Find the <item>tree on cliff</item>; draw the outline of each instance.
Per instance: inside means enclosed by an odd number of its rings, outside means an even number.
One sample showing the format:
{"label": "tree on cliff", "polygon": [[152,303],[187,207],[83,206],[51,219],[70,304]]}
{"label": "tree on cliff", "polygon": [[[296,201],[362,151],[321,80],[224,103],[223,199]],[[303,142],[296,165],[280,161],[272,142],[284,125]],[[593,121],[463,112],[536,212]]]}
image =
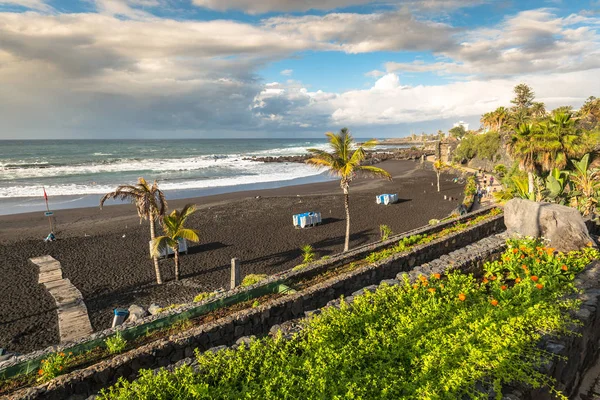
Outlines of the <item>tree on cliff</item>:
{"label": "tree on cliff", "polygon": [[[101,210],[106,200],[111,199],[117,199],[123,201],[129,201],[136,206],[137,211],[140,221],[149,219],[151,238],[154,242],[156,236],[155,231],[155,222],[164,215],[167,208],[167,203],[164,194],[158,187],[156,180],[151,187],[144,178],[140,177],[136,185],[122,185],[117,187],[114,191],[107,194],[99,201]],[[162,279],[158,263],[158,259],[155,255],[153,259],[157,283],[162,285]]]}
{"label": "tree on cliff", "polygon": [[356,173],[364,173],[376,177],[381,177],[391,180],[391,175],[383,169],[372,166],[366,166],[360,165],[365,158],[365,148],[371,148],[377,144],[376,140],[369,140],[358,147],[347,128],[342,128],[338,134],[330,132],[326,133],[330,145],[331,153],[318,149],[307,149],[312,157],[305,162],[318,168],[324,168],[328,169],[330,174],[340,178],[340,185],[344,194],[344,202],[346,217],[346,233],[345,238],[344,251],[349,251],[350,227],[349,194],[349,186]]}

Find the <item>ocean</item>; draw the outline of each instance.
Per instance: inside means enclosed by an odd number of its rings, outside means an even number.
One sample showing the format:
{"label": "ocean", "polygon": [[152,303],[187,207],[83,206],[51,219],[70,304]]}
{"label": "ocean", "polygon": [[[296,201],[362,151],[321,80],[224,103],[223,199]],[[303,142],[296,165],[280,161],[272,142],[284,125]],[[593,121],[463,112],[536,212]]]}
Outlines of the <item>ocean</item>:
{"label": "ocean", "polygon": [[0,215],[45,210],[43,187],[48,195],[51,210],[59,209],[96,206],[101,195],[111,191],[121,184],[134,184],[140,175],[150,181],[157,180],[169,199],[185,198],[243,190],[260,189],[324,181],[331,179],[327,174],[310,166],[298,163],[263,163],[242,159],[254,156],[261,157],[305,154],[307,148],[328,149],[325,139],[182,139],[178,140],[72,140],[0,141]]}

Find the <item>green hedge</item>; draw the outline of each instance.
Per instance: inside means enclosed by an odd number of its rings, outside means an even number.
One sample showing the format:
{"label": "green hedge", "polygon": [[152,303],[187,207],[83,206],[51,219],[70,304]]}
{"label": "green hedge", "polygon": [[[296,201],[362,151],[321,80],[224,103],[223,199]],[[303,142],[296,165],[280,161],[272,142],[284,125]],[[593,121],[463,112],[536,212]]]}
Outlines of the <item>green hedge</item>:
{"label": "green hedge", "polygon": [[553,387],[550,379],[538,370],[548,356],[535,346],[542,333],[566,333],[571,320],[566,310],[576,308],[576,302],[564,299],[565,294],[572,292],[574,275],[594,258],[598,258],[598,251],[591,249],[567,255],[556,254],[535,240],[511,241],[500,262],[486,264],[486,277],[479,283],[470,275],[455,273],[443,278],[438,275],[396,287],[384,286],[375,292],[356,297],[351,306],[343,303],[341,309],[329,308],[320,315],[308,320],[304,329],[291,340],[269,337],[252,342],[248,347],[198,355],[199,374],[188,367],[179,368],[174,373],[143,371],[139,379],[131,383],[123,380],[102,394],[102,398],[131,399],[425,399],[489,398],[484,389],[495,388],[498,394],[503,384],[519,382],[538,387]]}

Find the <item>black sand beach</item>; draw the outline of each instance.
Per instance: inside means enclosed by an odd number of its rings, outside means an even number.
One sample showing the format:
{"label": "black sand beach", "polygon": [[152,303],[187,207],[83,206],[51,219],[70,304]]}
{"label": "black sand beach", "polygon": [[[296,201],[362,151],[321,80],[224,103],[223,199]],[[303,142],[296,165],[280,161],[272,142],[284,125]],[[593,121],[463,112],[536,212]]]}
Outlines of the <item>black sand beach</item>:
{"label": "black sand beach", "polygon": [[[61,262],[64,274],[83,294],[94,330],[110,327],[113,307],[127,307],[134,303],[147,306],[154,302],[162,306],[191,301],[196,293],[228,286],[230,258],[236,257],[242,260],[242,275],[253,273],[272,274],[293,267],[301,262],[300,246],[311,243],[319,257],[343,250],[345,228],[343,198],[337,181],[266,190],[234,193],[191,199],[169,201],[170,209],[179,208],[189,202],[197,204],[200,210],[189,221],[188,225],[201,231],[201,243],[192,245],[188,254],[181,258],[182,282],[173,282],[173,259],[162,260],[160,264],[166,284],[156,286],[153,267],[148,255],[149,228],[147,221],[140,224],[133,205],[65,210],[56,213],[58,242],[46,243],[42,240],[48,232],[48,223],[41,213],[0,216],[0,346],[15,352],[27,352],[58,343],[56,315],[52,298],[38,282],[37,268],[27,261],[31,257],[49,254]],[[430,219],[446,217],[462,200],[462,186],[454,183],[451,175],[442,175],[442,192],[438,193],[432,185],[436,180],[434,172],[415,168],[419,165],[412,161],[387,161],[378,165],[388,170],[395,177],[393,182],[374,179],[356,179],[351,186],[351,247],[379,240],[379,224],[387,224],[395,232],[402,232],[427,224]],[[292,214],[305,211],[321,211],[324,225],[308,229],[293,229]],[[400,203],[388,206],[376,205],[374,196],[383,193],[399,193]],[[444,195],[455,197],[455,201],[443,200]]]}

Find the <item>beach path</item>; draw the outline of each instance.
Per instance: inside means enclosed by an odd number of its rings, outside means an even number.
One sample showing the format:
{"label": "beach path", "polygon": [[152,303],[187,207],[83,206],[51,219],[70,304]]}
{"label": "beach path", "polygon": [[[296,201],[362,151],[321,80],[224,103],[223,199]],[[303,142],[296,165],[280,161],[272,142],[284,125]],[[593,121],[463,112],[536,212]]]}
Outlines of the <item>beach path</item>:
{"label": "beach path", "polygon": [[61,265],[59,261],[48,255],[29,259],[31,262],[39,267],[39,283],[44,285],[55,301],[57,309],[60,339],[61,343],[73,341],[91,335],[93,331],[89,318],[87,308],[83,301],[83,297],[80,291],[73,285],[69,279],[63,278]]}

